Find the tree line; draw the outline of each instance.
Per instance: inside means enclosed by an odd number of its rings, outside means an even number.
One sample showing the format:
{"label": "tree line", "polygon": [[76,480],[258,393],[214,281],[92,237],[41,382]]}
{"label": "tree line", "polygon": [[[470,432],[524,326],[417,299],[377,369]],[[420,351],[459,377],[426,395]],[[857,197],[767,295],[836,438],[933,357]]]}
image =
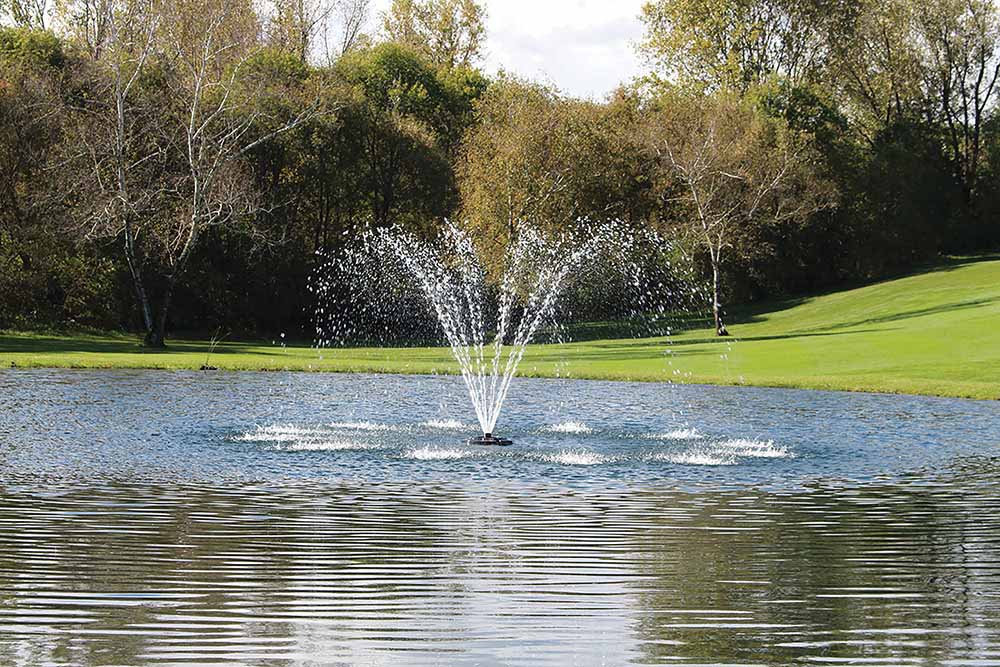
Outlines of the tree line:
{"label": "tree line", "polygon": [[647,74],[622,85],[602,101],[575,99],[543,84],[481,70],[487,12],[474,0],[397,0],[378,18],[363,0],[0,0],[0,328],[90,327],[142,332],[148,346],[162,346],[169,332],[309,336],[314,305],[306,285],[320,255],[349,242],[360,225],[397,225],[432,235],[446,218],[459,220],[494,254],[523,224],[553,232],[615,220],[670,237],[711,286],[715,327],[725,335],[724,304],[781,296],[887,275],[944,254],[989,250],[1000,242],[1000,129],[997,112],[1000,24],[994,2],[981,0],[651,0],[642,11]]}

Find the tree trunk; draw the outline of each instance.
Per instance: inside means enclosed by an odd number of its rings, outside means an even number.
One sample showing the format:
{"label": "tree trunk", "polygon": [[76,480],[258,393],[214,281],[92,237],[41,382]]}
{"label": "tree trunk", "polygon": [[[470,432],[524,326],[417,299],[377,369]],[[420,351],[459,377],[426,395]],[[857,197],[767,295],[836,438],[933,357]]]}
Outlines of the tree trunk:
{"label": "tree trunk", "polygon": [[193,248],[199,236],[197,221],[197,212],[192,217],[191,228],[186,242],[168,278],[154,327],[147,336],[146,346],[161,348],[166,347],[165,341],[167,320],[172,300],[173,293],[179,280],[185,269]]}
{"label": "tree trunk", "polygon": [[148,348],[155,349],[161,349],[166,348],[164,334],[160,326],[156,326],[148,330],[144,338],[143,345]]}
{"label": "tree trunk", "polygon": [[155,324],[150,300],[144,284],[142,273],[135,251],[130,229],[126,228],[125,237],[125,255],[137,304],[142,315],[144,328],[146,332],[144,343],[147,347],[163,347],[163,339],[155,339]]}
{"label": "tree trunk", "polygon": [[146,324],[146,334],[144,338],[143,345],[148,348],[155,349],[162,349],[166,347],[165,340],[165,331],[166,317],[170,299],[170,291],[173,285],[168,285],[168,292],[165,296],[157,317],[153,317],[153,310],[147,296],[146,298],[144,294],[143,313]]}
{"label": "tree trunk", "polygon": [[154,348],[161,348],[165,346],[162,331],[158,331],[152,312],[152,308],[147,295],[141,283],[135,283],[137,297],[143,316],[144,325],[146,333],[144,340],[144,346]]}
{"label": "tree trunk", "polygon": [[722,311],[720,301],[720,280],[719,271],[717,263],[713,263],[712,271],[713,273],[713,283],[712,300],[714,324],[717,336],[722,337],[730,335],[722,319]]}
{"label": "tree trunk", "polygon": [[167,320],[172,299],[172,296],[176,282],[176,278],[171,276],[166,288],[154,327],[150,330],[146,337],[145,346],[153,348],[165,348],[166,332]]}

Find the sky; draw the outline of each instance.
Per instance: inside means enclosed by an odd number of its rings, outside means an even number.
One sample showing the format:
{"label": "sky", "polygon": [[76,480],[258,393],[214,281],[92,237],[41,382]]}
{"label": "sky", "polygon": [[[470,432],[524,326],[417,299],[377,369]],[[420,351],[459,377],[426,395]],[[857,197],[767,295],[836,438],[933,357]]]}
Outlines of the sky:
{"label": "sky", "polygon": [[[484,69],[492,74],[502,69],[523,77],[552,84],[565,94],[577,97],[601,99],[620,83],[631,79],[642,71],[641,59],[637,56],[635,46],[642,36],[643,29],[639,17],[644,0],[485,0],[488,30]],[[392,0],[373,0],[375,17],[388,8]]]}

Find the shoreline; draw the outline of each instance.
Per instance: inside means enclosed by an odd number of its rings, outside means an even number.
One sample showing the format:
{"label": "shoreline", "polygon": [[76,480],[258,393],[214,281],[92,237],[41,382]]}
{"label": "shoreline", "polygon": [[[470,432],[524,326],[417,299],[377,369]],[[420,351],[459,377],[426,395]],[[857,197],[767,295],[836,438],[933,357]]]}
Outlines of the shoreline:
{"label": "shoreline", "polygon": [[[711,329],[682,330],[668,338],[612,338],[529,345],[519,367],[518,376],[726,386],[748,386],[1000,400],[1000,271],[1000,259],[990,256],[845,290],[733,309],[730,325],[733,338],[717,338]],[[127,368],[199,370],[204,366],[227,370],[435,374],[456,374],[457,367],[448,347],[354,348],[314,348],[308,342],[273,339],[248,342],[170,339],[166,350],[145,350],[135,335],[91,331],[67,334],[0,331],[0,367],[45,368]],[[595,322],[584,324],[599,327],[607,323]]]}
{"label": "shoreline", "polygon": [[[320,373],[386,375],[457,376],[461,373],[446,359],[409,362],[392,359],[394,352],[422,351],[439,351],[444,355],[450,354],[448,348],[384,348],[384,359],[372,359],[370,347],[360,356],[345,356],[354,349],[338,349],[339,356],[325,350],[325,358],[313,347],[289,346],[264,353],[247,352],[238,360],[226,360],[225,353],[205,364],[192,357],[200,352],[173,350],[144,351],[139,348],[132,352],[88,354],[82,358],[70,353],[41,353],[7,352],[1,343],[8,335],[0,336],[0,371],[43,370],[117,371],[121,370],[212,373]],[[956,382],[937,379],[903,378],[884,378],[880,381],[855,376],[819,375],[795,377],[714,376],[706,373],[670,375],[666,368],[638,373],[592,370],[573,370],[573,353],[567,352],[556,373],[528,366],[519,370],[514,377],[530,379],[621,382],[645,384],[745,387],[929,397],[985,401],[1000,401],[1000,382]],[[532,345],[529,350],[536,352],[558,345]],[[742,344],[735,337],[726,343],[734,349]],[[184,341],[179,343],[186,347],[210,344]],[[672,357],[669,351],[662,354],[664,363]],[[279,362],[274,356],[286,357]],[[115,358],[127,354],[127,359]]]}

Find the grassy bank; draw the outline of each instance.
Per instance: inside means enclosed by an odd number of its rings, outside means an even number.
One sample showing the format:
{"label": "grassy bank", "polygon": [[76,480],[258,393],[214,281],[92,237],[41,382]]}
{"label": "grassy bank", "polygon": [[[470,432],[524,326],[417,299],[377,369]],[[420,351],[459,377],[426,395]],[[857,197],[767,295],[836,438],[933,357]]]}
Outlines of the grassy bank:
{"label": "grassy bank", "polygon": [[[928,271],[872,285],[803,299],[767,304],[735,314],[732,340],[718,340],[707,330],[687,332],[672,339],[599,340],[561,345],[532,345],[522,362],[521,375],[794,387],[911,393],[1000,400],[1000,257],[953,261]],[[417,373],[454,372],[455,367],[446,348],[315,350],[305,346],[224,342],[211,352],[208,341],[173,340],[165,352],[140,349],[135,337],[96,335],[55,335],[4,333],[0,335],[0,366],[30,367],[197,369],[206,364],[222,369],[269,370],[358,371]]]}

